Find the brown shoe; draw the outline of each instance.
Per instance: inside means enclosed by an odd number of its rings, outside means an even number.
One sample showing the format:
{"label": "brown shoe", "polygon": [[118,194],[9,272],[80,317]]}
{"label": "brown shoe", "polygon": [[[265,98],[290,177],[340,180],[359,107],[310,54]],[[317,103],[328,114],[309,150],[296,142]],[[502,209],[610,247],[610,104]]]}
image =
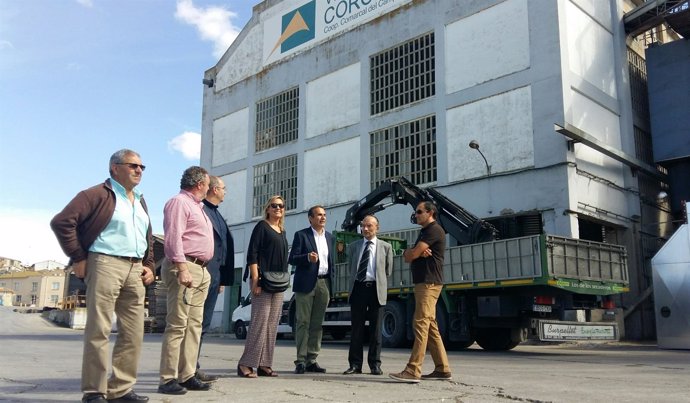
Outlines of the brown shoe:
{"label": "brown shoe", "polygon": [[403,371],[399,373],[393,373],[389,374],[389,377],[398,382],[409,383],[419,383],[420,379],[418,378],[406,371]]}
{"label": "brown shoe", "polygon": [[449,372],[443,372],[434,370],[434,371],[429,374],[420,376],[422,380],[443,380],[447,381],[452,380],[452,374]]}

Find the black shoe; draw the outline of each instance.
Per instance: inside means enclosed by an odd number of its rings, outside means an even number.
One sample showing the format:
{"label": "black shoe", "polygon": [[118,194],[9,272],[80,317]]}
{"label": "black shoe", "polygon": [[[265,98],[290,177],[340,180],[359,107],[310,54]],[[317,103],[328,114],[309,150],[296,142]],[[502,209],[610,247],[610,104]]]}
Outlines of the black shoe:
{"label": "black shoe", "polygon": [[343,372],[343,375],[357,374],[361,374],[362,373],[361,368],[353,366],[350,366],[348,369]]}
{"label": "black shoe", "polygon": [[99,393],[87,393],[83,395],[82,399],[82,403],[107,403],[107,401],[104,394]]}
{"label": "black shoe", "polygon": [[374,375],[382,375],[383,373],[380,367],[376,366],[378,367],[371,367],[371,374]]}
{"label": "black shoe", "polygon": [[317,362],[313,362],[305,367],[305,371],[307,372],[322,373],[326,373],[326,369],[323,368],[319,366]]}
{"label": "black shoe", "polygon": [[192,377],[185,381],[180,383],[180,385],[188,390],[197,391],[206,391],[210,389],[210,384],[202,382],[198,379],[196,377],[192,376]]}
{"label": "black shoe", "polygon": [[176,380],[172,380],[158,386],[158,393],[174,395],[181,395],[187,393],[187,389],[183,387]]}
{"label": "black shoe", "polygon": [[149,398],[145,396],[141,396],[136,394],[134,391],[130,391],[130,392],[118,398],[110,399],[108,399],[108,402],[124,403],[125,402],[148,402]]}
{"label": "black shoe", "polygon": [[297,363],[294,372],[296,374],[304,374],[305,372],[305,367],[304,363]]}
{"label": "black shoe", "polygon": [[198,380],[202,382],[209,383],[216,382],[219,378],[218,376],[207,374],[202,371],[198,370],[195,376]]}

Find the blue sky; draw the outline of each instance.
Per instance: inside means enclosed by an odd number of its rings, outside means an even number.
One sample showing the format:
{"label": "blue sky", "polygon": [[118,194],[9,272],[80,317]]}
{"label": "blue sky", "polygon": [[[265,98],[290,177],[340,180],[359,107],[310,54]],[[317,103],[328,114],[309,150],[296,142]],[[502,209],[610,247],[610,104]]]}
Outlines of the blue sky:
{"label": "blue sky", "polygon": [[199,163],[202,100],[204,71],[214,66],[251,16],[251,10],[258,0],[0,0],[0,216],[0,256],[21,260],[25,265],[50,260],[68,263],[49,228],[49,221],[78,191],[101,182],[108,177],[108,158],[117,149],[129,148],[139,152],[147,168],[140,186],[149,206],[154,232],[162,234],[162,208],[167,199],[179,191],[179,180],[183,169]]}

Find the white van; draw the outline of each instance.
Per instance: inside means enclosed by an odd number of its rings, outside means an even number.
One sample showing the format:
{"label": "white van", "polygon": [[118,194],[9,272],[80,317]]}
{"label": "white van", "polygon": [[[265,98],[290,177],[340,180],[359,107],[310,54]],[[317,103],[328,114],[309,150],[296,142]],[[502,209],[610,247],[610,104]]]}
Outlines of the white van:
{"label": "white van", "polygon": [[[241,297],[239,306],[232,312],[232,329],[237,339],[245,339],[247,336],[248,326],[250,325],[251,315],[251,292],[245,297]],[[283,307],[278,327],[278,336],[280,336],[293,333],[292,328],[289,324],[289,313],[290,305],[293,294],[291,287],[284,292]]]}

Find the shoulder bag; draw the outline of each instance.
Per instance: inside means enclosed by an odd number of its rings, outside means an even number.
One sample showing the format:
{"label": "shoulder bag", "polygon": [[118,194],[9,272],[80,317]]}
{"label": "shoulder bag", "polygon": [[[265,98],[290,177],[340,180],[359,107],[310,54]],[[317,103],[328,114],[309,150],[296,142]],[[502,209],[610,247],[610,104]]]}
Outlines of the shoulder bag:
{"label": "shoulder bag", "polygon": [[259,284],[263,291],[270,293],[277,293],[282,292],[286,290],[290,287],[290,273],[286,271],[266,271],[260,268],[260,275]]}

